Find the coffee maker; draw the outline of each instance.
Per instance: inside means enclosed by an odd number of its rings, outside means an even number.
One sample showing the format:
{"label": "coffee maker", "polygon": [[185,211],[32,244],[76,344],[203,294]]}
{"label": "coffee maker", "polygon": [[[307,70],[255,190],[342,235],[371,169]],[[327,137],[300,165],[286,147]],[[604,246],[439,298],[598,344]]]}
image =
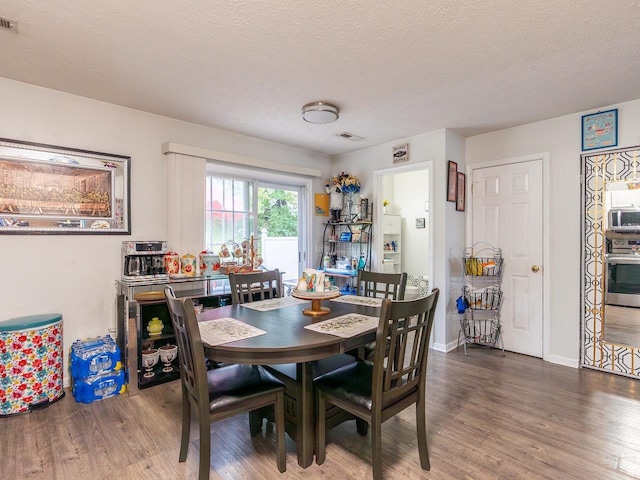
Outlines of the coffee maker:
{"label": "coffee maker", "polygon": [[169,277],[165,269],[164,262],[164,256],[168,250],[167,241],[124,241],[122,245],[122,279],[126,281],[168,280]]}

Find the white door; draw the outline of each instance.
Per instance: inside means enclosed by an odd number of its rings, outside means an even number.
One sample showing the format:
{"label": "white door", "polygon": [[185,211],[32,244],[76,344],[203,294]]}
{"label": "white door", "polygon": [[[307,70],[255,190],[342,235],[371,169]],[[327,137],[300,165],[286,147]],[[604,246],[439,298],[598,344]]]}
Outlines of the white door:
{"label": "white door", "polygon": [[472,243],[485,242],[502,249],[504,264],[502,284],[503,298],[501,313],[502,333],[505,350],[537,357],[543,357],[543,277],[542,273],[543,245],[543,202],[542,159],[475,169],[472,173]]}

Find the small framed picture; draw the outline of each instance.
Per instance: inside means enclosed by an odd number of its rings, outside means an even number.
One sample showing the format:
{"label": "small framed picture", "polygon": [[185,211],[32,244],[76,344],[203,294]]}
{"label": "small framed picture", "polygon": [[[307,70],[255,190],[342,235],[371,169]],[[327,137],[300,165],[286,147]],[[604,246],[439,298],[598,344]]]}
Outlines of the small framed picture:
{"label": "small framed picture", "polygon": [[465,192],[466,194],[465,187],[465,174],[457,171],[457,179],[456,181],[457,185],[456,208],[457,211],[465,211]]}
{"label": "small framed picture", "polygon": [[403,144],[401,145],[397,145],[393,147],[393,164],[401,163],[409,161],[408,144]]}
{"label": "small framed picture", "polygon": [[447,201],[456,202],[456,188],[457,176],[456,178],[457,170],[457,163],[452,161],[448,161],[448,173],[447,196]]}
{"label": "small framed picture", "polygon": [[618,109],[614,109],[606,111],[599,112],[582,116],[582,151],[618,146]]}
{"label": "small framed picture", "polygon": [[424,229],[425,227],[425,218],[416,218],[416,229]]}
{"label": "small framed picture", "polygon": [[329,216],[329,201],[330,197],[329,194],[323,193],[315,193],[315,216]]}

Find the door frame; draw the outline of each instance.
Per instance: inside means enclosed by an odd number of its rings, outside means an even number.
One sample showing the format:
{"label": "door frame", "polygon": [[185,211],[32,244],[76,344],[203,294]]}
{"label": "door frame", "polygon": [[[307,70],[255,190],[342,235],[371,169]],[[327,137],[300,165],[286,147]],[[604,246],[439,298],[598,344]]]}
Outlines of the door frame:
{"label": "door frame", "polygon": [[383,187],[383,176],[392,175],[414,171],[423,170],[428,170],[429,206],[429,211],[427,228],[429,229],[429,234],[428,270],[429,286],[437,285],[434,278],[434,260],[435,256],[434,235],[434,189],[433,160],[413,164],[396,166],[377,170],[374,171],[374,186],[375,184],[374,198],[379,199],[378,204],[381,207],[374,209],[374,225],[378,227],[373,230],[373,244],[376,256],[376,261],[374,265],[382,271],[382,259],[378,257],[383,248],[383,235],[380,227],[383,221],[382,195]]}
{"label": "door frame", "polygon": [[[550,351],[550,293],[551,289],[550,234],[550,203],[549,199],[550,183],[549,160],[550,156],[549,152],[513,157],[466,165],[466,178],[472,179],[474,170],[479,169],[540,160],[542,164],[542,190],[543,206],[542,210],[543,218],[542,247],[543,251],[542,266],[542,274],[543,278],[542,295],[543,335],[542,342],[543,360],[549,361]],[[473,201],[467,201],[468,211],[465,220],[465,237],[469,239],[472,233]],[[466,190],[467,199],[471,199],[472,181],[467,181]]]}

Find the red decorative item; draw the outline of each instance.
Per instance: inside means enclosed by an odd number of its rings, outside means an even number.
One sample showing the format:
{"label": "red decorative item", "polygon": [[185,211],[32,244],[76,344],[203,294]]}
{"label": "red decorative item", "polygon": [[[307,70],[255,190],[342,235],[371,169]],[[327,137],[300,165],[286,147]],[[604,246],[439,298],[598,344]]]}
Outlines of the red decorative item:
{"label": "red decorative item", "polygon": [[164,256],[164,263],[166,272],[170,275],[174,275],[180,273],[180,259],[179,254],[173,251],[168,251]]}

